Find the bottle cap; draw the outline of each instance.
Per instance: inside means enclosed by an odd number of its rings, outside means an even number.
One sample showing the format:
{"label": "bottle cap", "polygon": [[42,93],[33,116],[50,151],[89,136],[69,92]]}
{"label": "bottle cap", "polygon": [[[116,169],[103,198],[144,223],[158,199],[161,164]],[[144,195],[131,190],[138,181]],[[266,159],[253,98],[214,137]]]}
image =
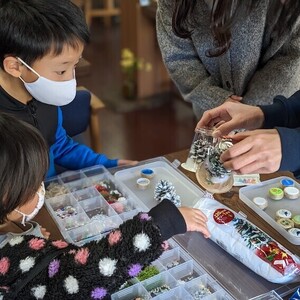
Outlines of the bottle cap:
{"label": "bottle cap", "polygon": [[140,178],[138,179],[137,180],[137,185],[139,189],[145,189],[149,186],[150,182],[151,181],[147,178]]}
{"label": "bottle cap", "polygon": [[151,169],[142,169],[141,172],[141,177],[144,177],[150,179],[154,177],[154,175],[155,175],[153,170]]}

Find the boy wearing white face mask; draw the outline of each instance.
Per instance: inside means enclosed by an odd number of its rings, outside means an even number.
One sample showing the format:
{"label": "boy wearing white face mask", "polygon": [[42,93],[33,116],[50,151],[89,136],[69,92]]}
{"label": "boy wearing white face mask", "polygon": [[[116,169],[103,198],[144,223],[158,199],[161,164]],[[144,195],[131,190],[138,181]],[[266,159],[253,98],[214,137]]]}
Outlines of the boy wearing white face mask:
{"label": "boy wearing white face mask", "polygon": [[62,124],[63,120],[60,106],[68,104],[75,98],[76,90],[75,67],[81,57],[85,45],[89,39],[89,32],[83,15],[80,9],[69,0],[62,1],[58,0],[49,1],[45,0],[0,0],[0,19],[1,23],[0,34],[0,111],[12,114],[18,118],[29,123],[39,129],[46,140],[50,149],[49,154],[50,160],[48,176],[56,175],[55,164],[68,169],[79,169],[99,164],[109,167],[128,164],[133,164],[137,162],[128,160],[109,159],[103,154],[97,154],[88,147],[77,143],[67,136]]}
{"label": "boy wearing white face mask", "polygon": [[[39,131],[26,123],[22,122],[7,114],[0,113],[0,254],[0,299],[94,299],[110,299],[110,294],[116,292],[124,282],[137,275],[146,266],[161,255],[167,247],[165,240],[176,234],[188,231],[198,231],[203,233],[205,237],[209,236],[206,224],[207,218],[200,210],[186,207],[177,208],[171,201],[165,199],[147,213],[140,213],[113,230],[105,237],[98,241],[89,242],[80,247],[61,241],[53,241],[44,239],[41,234],[48,237],[48,233],[43,230],[36,231],[40,227],[34,222],[30,221],[42,204],[44,192],[42,182],[48,168],[48,148]],[[15,233],[12,223],[21,222],[32,227],[28,229],[23,233]]]}

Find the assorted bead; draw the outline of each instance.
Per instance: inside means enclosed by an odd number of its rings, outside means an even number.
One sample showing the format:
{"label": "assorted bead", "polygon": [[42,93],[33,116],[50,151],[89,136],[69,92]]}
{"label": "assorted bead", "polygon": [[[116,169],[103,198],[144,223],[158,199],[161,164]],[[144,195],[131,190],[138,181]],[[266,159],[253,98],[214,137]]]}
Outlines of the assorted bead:
{"label": "assorted bead", "polygon": [[68,205],[60,207],[55,210],[56,215],[62,219],[69,218],[67,217],[72,217],[78,214],[76,208],[71,205]]}
{"label": "assorted bead", "polygon": [[50,198],[62,195],[67,194],[70,192],[68,188],[65,186],[56,182],[51,182],[47,187],[46,189],[45,198]]}
{"label": "assorted bead", "polygon": [[205,285],[201,284],[200,286],[199,284],[199,289],[198,289],[192,293],[192,295],[193,299],[198,300],[203,298],[207,296],[212,294],[211,290],[207,287]]}
{"label": "assorted bead", "polygon": [[169,291],[171,289],[170,286],[169,286],[166,284],[163,285],[152,289],[148,292],[150,293],[152,297],[154,297],[165,292]]}
{"label": "assorted bead", "polygon": [[179,260],[175,260],[171,262],[170,261],[167,265],[166,263],[166,268],[169,269],[174,267],[180,264]]}
{"label": "assorted bead", "polygon": [[126,199],[123,195],[116,187],[114,183],[108,180],[102,180],[104,181],[97,182],[95,185],[95,187],[98,191],[105,199],[109,204],[111,204],[118,201]]}

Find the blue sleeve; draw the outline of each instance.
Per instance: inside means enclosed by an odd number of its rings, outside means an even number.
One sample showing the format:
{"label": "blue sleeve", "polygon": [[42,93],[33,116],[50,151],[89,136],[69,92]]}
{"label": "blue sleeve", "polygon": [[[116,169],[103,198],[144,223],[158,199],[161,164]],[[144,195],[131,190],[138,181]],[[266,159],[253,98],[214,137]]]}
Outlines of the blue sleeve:
{"label": "blue sleeve", "polygon": [[286,98],[282,96],[275,96],[273,105],[260,106],[264,114],[265,118],[263,127],[267,129],[277,126],[281,127],[294,128],[300,127],[300,117],[299,119],[300,111],[300,91],[295,92],[290,98]]}
{"label": "blue sleeve", "polygon": [[51,147],[50,151],[53,155],[54,163],[65,168],[72,170],[80,169],[100,164],[108,168],[117,166],[118,160],[116,159],[109,159],[103,154],[98,154],[85,145],[76,142],[66,134],[66,132],[62,125],[63,118],[61,109],[58,107],[58,124],[56,134],[56,138],[55,142]]}
{"label": "blue sleeve", "polygon": [[286,98],[282,96],[275,96],[273,105],[260,106],[264,114],[265,118],[263,128],[269,129],[270,128],[276,128],[280,135],[282,154],[282,158],[279,170],[284,171],[292,171],[297,178],[300,174],[300,117],[299,119],[300,111],[300,91],[298,91],[289,98]]}
{"label": "blue sleeve", "polygon": [[282,152],[282,157],[281,164],[279,170],[285,171],[289,171],[294,172],[294,174],[297,178],[300,174],[300,128],[291,129],[291,128],[282,127],[278,127],[276,128],[280,135]]}

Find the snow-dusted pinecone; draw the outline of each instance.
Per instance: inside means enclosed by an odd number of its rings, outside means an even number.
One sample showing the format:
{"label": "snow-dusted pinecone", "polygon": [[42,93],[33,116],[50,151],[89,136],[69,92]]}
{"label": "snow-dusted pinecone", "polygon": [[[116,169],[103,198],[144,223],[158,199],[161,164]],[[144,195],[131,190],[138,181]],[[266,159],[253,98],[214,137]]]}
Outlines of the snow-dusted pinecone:
{"label": "snow-dusted pinecone", "polygon": [[178,207],[182,206],[181,205],[181,203],[180,196],[176,194],[176,191],[174,186],[173,185],[173,184],[166,180],[160,180],[156,186],[155,188],[154,195],[154,199],[158,201],[159,202],[165,199],[170,200],[175,205]]}
{"label": "snow-dusted pinecone", "polygon": [[194,142],[191,148],[190,157],[196,161],[198,163],[202,162],[206,158],[208,154],[208,150],[212,148],[212,145],[206,140],[199,139]]}

